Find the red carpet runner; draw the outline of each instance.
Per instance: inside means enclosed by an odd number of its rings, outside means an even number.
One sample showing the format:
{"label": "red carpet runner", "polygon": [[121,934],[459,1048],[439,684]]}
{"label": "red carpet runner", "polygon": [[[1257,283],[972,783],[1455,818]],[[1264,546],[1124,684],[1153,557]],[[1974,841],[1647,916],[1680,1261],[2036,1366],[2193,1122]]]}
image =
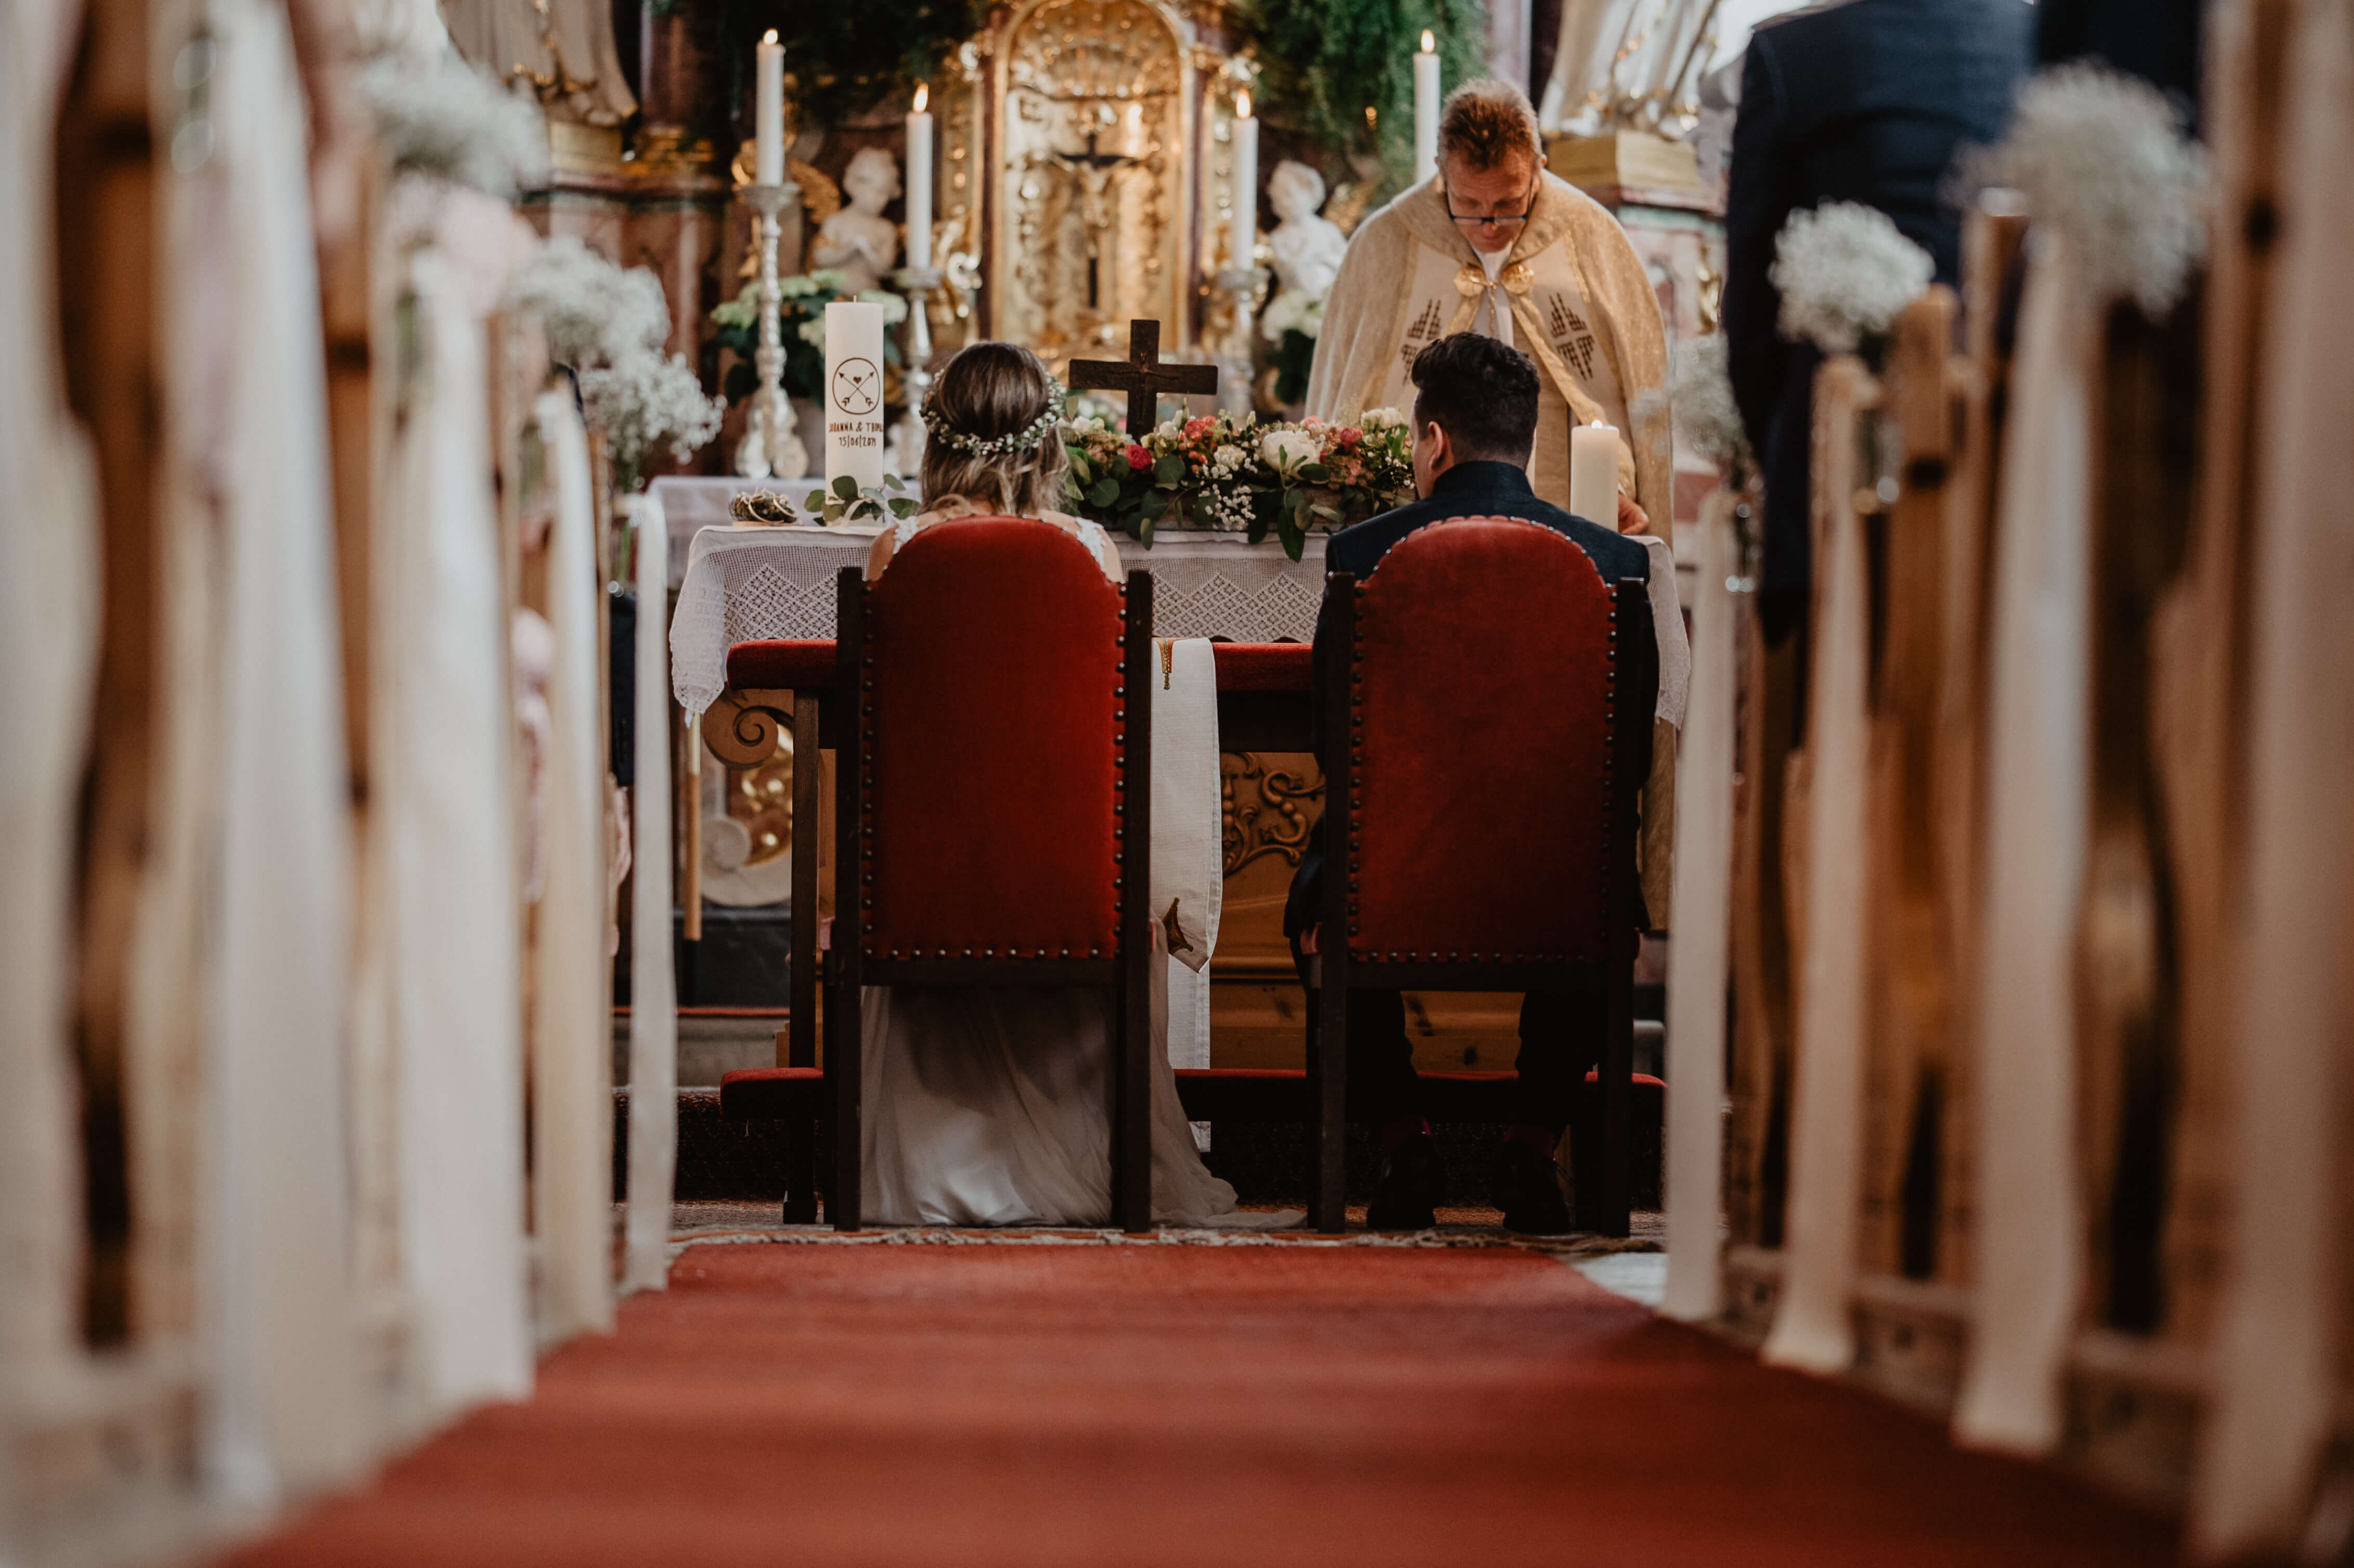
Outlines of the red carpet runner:
{"label": "red carpet runner", "polygon": [[877,1245],[703,1245],[680,1259],[671,1292],[626,1302],[618,1338],[574,1342],[547,1361],[534,1402],[484,1411],[393,1467],[371,1492],[331,1505],[233,1560],[239,1565],[645,1567],[726,1563],[1182,1564],[1708,1564],[1708,1568],[2163,1563],[2175,1553],[2171,1530],[2045,1470],[1950,1450],[1940,1430],[1862,1393],[1767,1369],[1700,1333],[1654,1320],[1549,1258],[1524,1252],[1308,1247]]}

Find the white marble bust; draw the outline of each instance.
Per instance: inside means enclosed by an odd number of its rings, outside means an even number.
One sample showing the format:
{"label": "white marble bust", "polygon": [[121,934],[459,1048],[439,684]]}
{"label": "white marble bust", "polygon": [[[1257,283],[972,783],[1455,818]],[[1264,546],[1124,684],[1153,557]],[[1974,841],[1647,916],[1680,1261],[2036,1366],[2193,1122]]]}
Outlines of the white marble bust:
{"label": "white marble bust", "polygon": [[1280,220],[1267,239],[1273,266],[1281,291],[1299,291],[1320,299],[1329,294],[1347,247],[1347,238],[1338,226],[1319,215],[1327,195],[1324,180],[1312,167],[1288,159],[1278,164],[1268,181],[1269,199]]}
{"label": "white marble bust", "polygon": [[868,147],[854,154],[843,176],[843,186],[848,203],[825,220],[811,249],[810,260],[813,267],[836,270],[844,275],[844,293],[853,295],[878,287],[896,267],[899,243],[898,227],[880,215],[884,207],[900,193],[899,172],[891,154],[879,147]]}

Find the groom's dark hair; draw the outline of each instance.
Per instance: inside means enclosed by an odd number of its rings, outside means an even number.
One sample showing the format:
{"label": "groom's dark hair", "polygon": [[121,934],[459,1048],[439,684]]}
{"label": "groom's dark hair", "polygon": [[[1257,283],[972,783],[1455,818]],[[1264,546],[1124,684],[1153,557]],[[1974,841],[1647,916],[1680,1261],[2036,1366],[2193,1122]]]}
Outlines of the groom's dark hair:
{"label": "groom's dark hair", "polygon": [[1409,374],[1417,391],[1413,416],[1416,429],[1436,422],[1446,431],[1459,461],[1500,461],[1525,467],[1531,457],[1539,408],[1539,383],[1536,368],[1528,356],[1484,334],[1460,333],[1435,340],[1416,355]]}

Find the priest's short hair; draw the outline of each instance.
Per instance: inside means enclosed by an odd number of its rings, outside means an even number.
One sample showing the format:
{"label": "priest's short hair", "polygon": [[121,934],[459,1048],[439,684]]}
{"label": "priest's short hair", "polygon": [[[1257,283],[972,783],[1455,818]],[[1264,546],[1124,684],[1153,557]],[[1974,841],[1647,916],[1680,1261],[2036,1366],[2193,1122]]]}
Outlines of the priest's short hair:
{"label": "priest's short hair", "polygon": [[1471,80],[1458,87],[1444,101],[1437,135],[1439,159],[1459,155],[1472,171],[1488,171],[1498,167],[1515,155],[1524,155],[1533,164],[1541,153],[1536,113],[1524,91],[1511,83],[1492,78]]}
{"label": "priest's short hair", "polygon": [[1539,411],[1540,387],[1536,367],[1527,355],[1492,337],[1475,333],[1460,333],[1437,339],[1420,351],[1411,366],[1411,378],[1417,390],[1413,415],[1416,429],[1434,422],[1445,430],[1459,461],[1500,461],[1525,467],[1531,456]]}

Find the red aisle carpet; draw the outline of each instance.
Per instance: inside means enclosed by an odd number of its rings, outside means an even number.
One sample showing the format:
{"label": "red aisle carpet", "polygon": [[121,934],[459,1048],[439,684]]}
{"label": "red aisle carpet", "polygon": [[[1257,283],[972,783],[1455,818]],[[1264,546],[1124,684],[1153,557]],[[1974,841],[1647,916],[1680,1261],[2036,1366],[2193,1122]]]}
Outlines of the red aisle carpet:
{"label": "red aisle carpet", "polygon": [[737,1245],[695,1247],[675,1266],[672,1291],[625,1302],[618,1338],[575,1342],[547,1361],[534,1402],[484,1411],[397,1465],[366,1495],[336,1502],[232,1560],[239,1564],[423,1565],[978,1564],[1708,1564],[1710,1568],[2161,1563],[2174,1556],[2173,1531],[2048,1471],[1950,1450],[1940,1430],[1862,1393],[1780,1372],[1601,1292],[1555,1259],[1522,1251],[1312,1247]]}

